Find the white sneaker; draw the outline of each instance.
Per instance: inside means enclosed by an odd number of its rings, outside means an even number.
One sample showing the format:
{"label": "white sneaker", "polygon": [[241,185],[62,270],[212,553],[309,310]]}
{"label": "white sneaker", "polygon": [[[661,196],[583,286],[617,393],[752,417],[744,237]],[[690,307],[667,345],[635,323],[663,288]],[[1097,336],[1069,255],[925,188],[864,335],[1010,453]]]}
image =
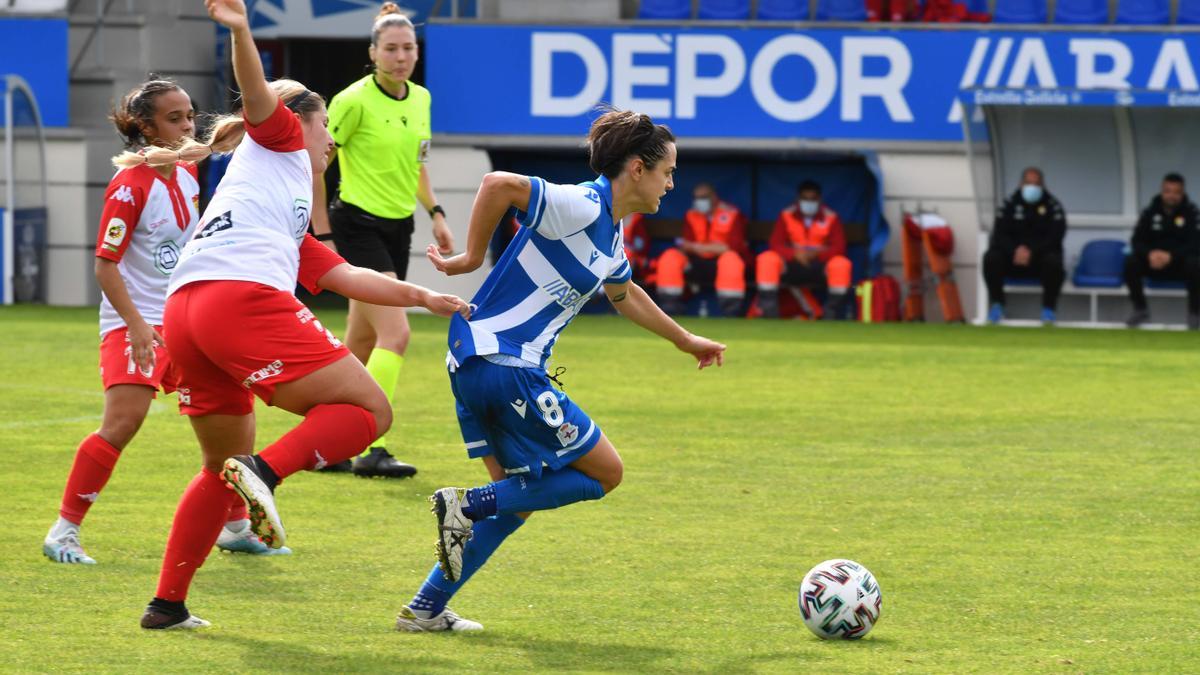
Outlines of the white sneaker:
{"label": "white sneaker", "polygon": [[56,532],[57,528],[53,528],[44,540],[43,549],[44,555],[53,562],[72,564],[79,564],[93,565],[97,562],[87,554],[83,549],[80,542],[78,529],[67,529]]}
{"label": "white sneaker", "polygon": [[434,505],[431,511],[435,514],[438,524],[438,537],[435,547],[439,565],[448,581],[455,582],[461,576],[463,550],[473,535],[472,527],[473,523],[463,512],[461,507],[466,494],[466,488],[441,488],[429,498]]}
{"label": "white sneaker", "polygon": [[147,607],[140,622],[140,626],[144,629],[153,630],[184,630],[208,627],[212,623],[189,613],[184,617],[173,616],[152,607]]}
{"label": "white sneaker", "polygon": [[254,461],[249,456],[239,455],[226,460],[222,472],[222,477],[227,484],[238,493],[246,504],[249,514],[251,530],[270,548],[279,549],[283,547],[286,540],[286,535],[276,508],[272,492],[258,474]]}
{"label": "white sneaker", "polygon": [[449,608],[445,608],[441,613],[428,619],[419,618],[410,607],[406,605],[401,610],[396,620],[396,629],[405,632],[436,632],[443,631],[466,632],[483,631],[482,624],[459,616]]}
{"label": "white sneaker", "polygon": [[285,555],[291,553],[291,549],[285,546],[275,549],[268,547],[251,529],[248,521],[241,521],[242,527],[236,530],[231,530],[226,526],[222,528],[215,545],[221,550],[236,553],[246,553],[254,555]]}

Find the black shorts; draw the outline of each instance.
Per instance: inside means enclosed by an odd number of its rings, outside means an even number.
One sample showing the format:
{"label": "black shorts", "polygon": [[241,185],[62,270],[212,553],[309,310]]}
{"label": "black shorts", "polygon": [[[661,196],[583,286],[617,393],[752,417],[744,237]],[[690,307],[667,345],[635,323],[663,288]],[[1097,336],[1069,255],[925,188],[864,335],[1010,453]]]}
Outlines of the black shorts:
{"label": "black shorts", "polygon": [[411,216],[399,219],[391,219],[374,216],[358,207],[338,199],[329,205],[329,221],[337,251],[350,264],[383,272],[394,272],[399,279],[406,279],[415,220]]}

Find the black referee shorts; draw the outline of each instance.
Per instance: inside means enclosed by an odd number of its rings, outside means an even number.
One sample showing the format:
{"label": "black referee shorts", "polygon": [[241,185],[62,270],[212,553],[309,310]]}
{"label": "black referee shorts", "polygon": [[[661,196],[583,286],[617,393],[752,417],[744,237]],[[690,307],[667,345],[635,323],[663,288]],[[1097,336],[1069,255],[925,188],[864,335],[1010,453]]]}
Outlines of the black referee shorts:
{"label": "black referee shorts", "polygon": [[340,255],[350,264],[383,272],[394,272],[401,281],[406,278],[414,229],[414,220],[412,216],[400,219],[390,219],[375,216],[356,206],[337,199],[329,207],[329,220],[334,242]]}

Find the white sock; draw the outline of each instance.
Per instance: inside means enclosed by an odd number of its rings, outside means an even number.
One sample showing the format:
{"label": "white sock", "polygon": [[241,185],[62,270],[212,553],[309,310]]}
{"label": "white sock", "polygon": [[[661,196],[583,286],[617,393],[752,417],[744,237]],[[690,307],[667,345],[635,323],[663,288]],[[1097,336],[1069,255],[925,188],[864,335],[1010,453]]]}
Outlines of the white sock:
{"label": "white sock", "polygon": [[249,519],[241,519],[234,521],[229,521],[224,525],[225,529],[232,533],[240,533],[249,528],[250,524]]}
{"label": "white sock", "polygon": [[49,539],[58,539],[72,532],[78,533],[80,525],[72,522],[60,516],[52,527],[47,537]]}

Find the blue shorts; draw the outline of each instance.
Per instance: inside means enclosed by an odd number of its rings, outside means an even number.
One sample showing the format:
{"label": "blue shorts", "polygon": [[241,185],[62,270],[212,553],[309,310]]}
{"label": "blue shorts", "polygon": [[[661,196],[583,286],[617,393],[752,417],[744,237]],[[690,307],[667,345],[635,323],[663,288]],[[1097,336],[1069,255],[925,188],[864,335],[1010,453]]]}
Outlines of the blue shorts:
{"label": "blue shorts", "polygon": [[481,357],[470,357],[449,376],[455,398],[457,415],[464,442],[471,458],[493,455],[509,475],[528,474],[538,478],[544,466],[556,470],[568,465],[586,454],[600,441],[601,429],[562,392],[553,387],[546,373],[541,368],[525,368],[497,365]]}

